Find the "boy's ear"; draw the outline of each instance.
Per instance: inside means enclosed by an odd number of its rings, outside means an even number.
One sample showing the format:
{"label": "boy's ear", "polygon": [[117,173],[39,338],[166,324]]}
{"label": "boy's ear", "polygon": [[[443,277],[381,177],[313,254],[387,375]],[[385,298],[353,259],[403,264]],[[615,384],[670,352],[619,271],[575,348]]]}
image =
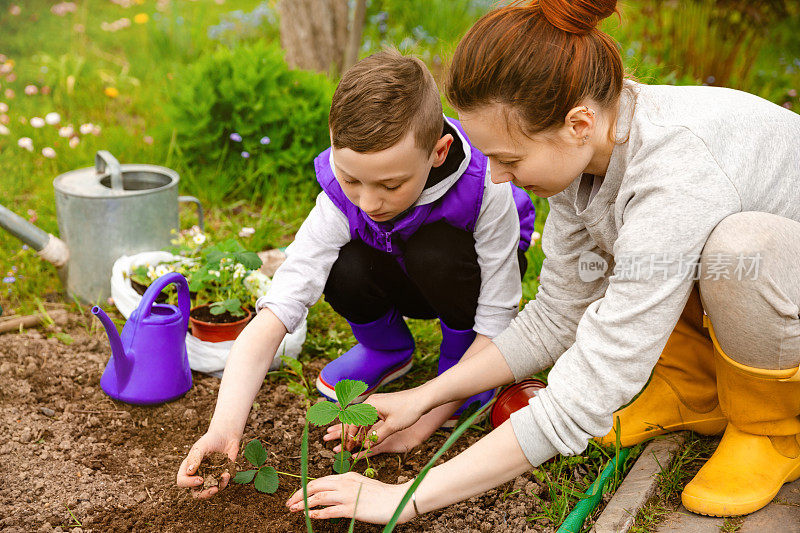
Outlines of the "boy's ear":
{"label": "boy's ear", "polygon": [[437,167],[441,166],[445,161],[449,151],[449,149],[454,140],[453,135],[448,133],[442,136],[437,142],[433,150],[432,154],[434,158],[432,166]]}

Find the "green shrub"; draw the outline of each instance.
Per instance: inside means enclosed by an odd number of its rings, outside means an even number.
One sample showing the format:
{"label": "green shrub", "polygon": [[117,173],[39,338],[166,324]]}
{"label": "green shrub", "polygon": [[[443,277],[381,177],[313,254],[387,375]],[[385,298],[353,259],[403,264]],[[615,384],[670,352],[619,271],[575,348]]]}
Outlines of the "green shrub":
{"label": "green shrub", "polygon": [[316,154],[329,145],[327,118],[334,85],[324,76],[299,70],[289,70],[277,45],[258,42],[232,48],[222,47],[203,57],[178,76],[172,100],[167,107],[174,131],[175,146],[185,165],[192,170],[193,188],[210,196],[262,197],[313,176],[312,163]]}

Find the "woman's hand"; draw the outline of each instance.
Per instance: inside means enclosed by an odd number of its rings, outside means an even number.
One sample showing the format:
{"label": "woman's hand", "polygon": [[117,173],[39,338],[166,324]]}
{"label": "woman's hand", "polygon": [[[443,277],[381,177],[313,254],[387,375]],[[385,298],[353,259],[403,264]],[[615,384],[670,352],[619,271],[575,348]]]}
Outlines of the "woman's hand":
{"label": "woman's hand", "polygon": [[[357,520],[370,523],[384,524],[388,523],[400,501],[410,485],[412,481],[399,485],[391,485],[351,472],[346,474],[329,476],[317,479],[308,483],[308,502],[311,519],[325,519],[341,517],[350,518],[354,516]],[[305,508],[302,487],[290,497],[286,504],[292,512],[301,511]],[[410,500],[400,515],[399,523],[405,523],[416,516]],[[314,509],[323,505],[323,509]]]}
{"label": "woman's hand", "polygon": [[207,432],[192,447],[180,466],[177,475],[177,486],[191,488],[193,497],[203,499],[211,497],[227,486],[230,480],[230,474],[226,473],[221,476],[220,485],[203,490],[202,486],[204,481],[202,477],[195,475],[203,458],[215,452],[225,453],[231,461],[235,461],[239,450],[239,439],[218,433]]}

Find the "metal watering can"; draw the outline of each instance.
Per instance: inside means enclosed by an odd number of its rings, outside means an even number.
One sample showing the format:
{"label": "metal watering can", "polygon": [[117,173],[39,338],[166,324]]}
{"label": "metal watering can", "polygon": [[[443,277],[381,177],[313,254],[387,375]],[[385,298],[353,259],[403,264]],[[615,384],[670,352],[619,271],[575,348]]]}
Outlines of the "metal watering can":
{"label": "metal watering can", "polygon": [[110,281],[113,264],[120,256],[167,248],[172,238],[171,231],[179,229],[178,202],[191,202],[197,205],[199,226],[203,229],[203,213],[199,200],[191,196],[178,196],[179,175],[174,171],[162,166],[139,164],[120,164],[110,152],[103,150],[96,152],[95,166],[71,171],[57,177],[53,180],[60,239],[34,226],[0,204],[0,226],[35,249],[41,257],[57,266],[59,276],[67,291],[86,303],[104,301],[110,296]]}
{"label": "metal watering can", "polygon": [[[147,289],[138,307],[133,311],[124,327],[121,335],[117,334],[116,326],[100,307],[94,306],[91,311],[100,319],[106,330],[112,350],[112,355],[100,380],[102,390],[111,397],[126,403],[142,405],[158,404],[176,399],[186,393],[192,387],[192,380],[185,342],[190,310],[190,297],[187,280],[179,273],[170,273],[156,279]],[[178,307],[168,304],[158,304],[154,302],[164,288],[173,283],[178,287]]]}

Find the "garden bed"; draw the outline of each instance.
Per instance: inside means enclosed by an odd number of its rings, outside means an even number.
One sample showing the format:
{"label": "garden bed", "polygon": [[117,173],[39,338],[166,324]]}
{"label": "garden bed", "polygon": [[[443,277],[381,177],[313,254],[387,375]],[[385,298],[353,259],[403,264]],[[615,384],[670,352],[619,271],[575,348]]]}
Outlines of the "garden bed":
{"label": "garden bed", "polygon": [[[195,372],[193,388],[180,400],[154,407],[136,407],[111,400],[101,390],[98,383],[110,352],[104,332],[81,315],[74,315],[62,332],[33,330],[1,336],[0,351],[0,452],[5,465],[0,471],[0,529],[7,531],[48,531],[59,528],[75,531],[210,531],[225,528],[296,532],[304,530],[302,513],[289,514],[283,503],[299,485],[297,479],[281,476],[279,491],[272,495],[258,493],[250,486],[232,485],[211,500],[197,501],[175,485],[176,470],[192,443],[205,431],[214,406],[219,380]],[[399,527],[397,531],[553,531],[552,523],[545,519],[529,521],[525,518],[538,513],[536,494],[548,499],[548,489],[530,472],[512,482],[463,503],[427,515]],[[300,472],[300,442],[304,412],[301,402],[278,378],[260,390],[242,442],[259,437],[269,452],[268,464],[288,472]],[[445,433],[437,433],[428,443],[406,455],[380,455],[373,461],[381,481],[395,482],[413,477],[445,440]],[[333,445],[320,440],[325,428],[311,428],[309,476],[318,477],[332,472]],[[480,438],[481,432],[468,431],[444,457],[450,458]],[[315,531],[346,531],[347,523],[314,522]],[[309,377],[315,376],[325,361],[316,359],[307,365]],[[379,527],[360,523],[355,531],[380,531]]]}

